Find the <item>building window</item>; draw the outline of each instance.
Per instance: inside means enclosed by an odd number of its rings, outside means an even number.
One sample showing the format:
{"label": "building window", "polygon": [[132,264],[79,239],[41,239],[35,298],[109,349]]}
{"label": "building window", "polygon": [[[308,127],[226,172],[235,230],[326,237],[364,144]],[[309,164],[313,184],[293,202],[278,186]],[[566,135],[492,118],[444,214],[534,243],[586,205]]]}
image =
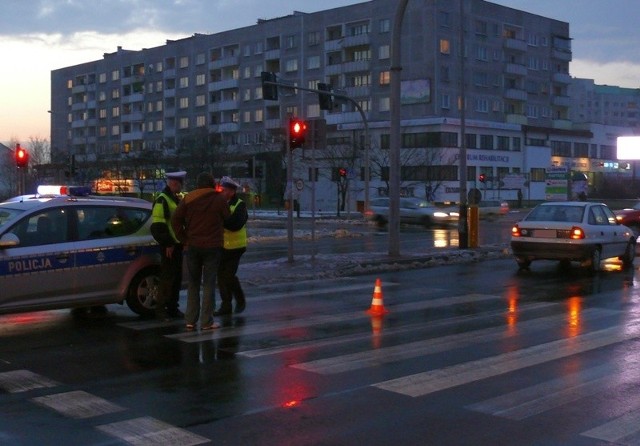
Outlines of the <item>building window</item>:
{"label": "building window", "polygon": [[497,136],[497,150],[509,151],[509,137],[503,136]]}
{"label": "building window", "polygon": [[112,114],[111,112],[112,117],[119,117],[120,115],[120,107],[118,106],[114,106],[116,107],[112,107]]}
{"label": "building window", "polygon": [[263,120],[263,110],[261,109],[259,109],[254,111],[254,121],[257,122],[262,122]]}
{"label": "building window", "polygon": [[205,63],[206,59],[205,53],[198,53],[196,56],[196,65],[201,65]]}
{"label": "building window", "polygon": [[480,149],[491,150],[495,149],[494,148],[493,135],[480,135]]}
{"label": "building window", "polygon": [[389,19],[381,19],[379,22],[379,32],[382,33],[389,33],[391,29],[391,20]]}
{"label": "building window", "polygon": [[383,97],[379,99],[379,111],[382,112],[386,112],[390,111],[390,98],[388,97]]}
{"label": "building window", "polygon": [[308,45],[311,46],[319,45],[321,42],[321,32],[319,31],[312,31],[307,34],[307,37]]}
{"label": "building window", "polygon": [[441,108],[445,109],[449,109],[451,108],[451,104],[450,95],[448,94],[442,94],[441,97]]}
{"label": "building window", "polygon": [[179,100],[179,108],[181,109],[185,109],[189,107],[189,98],[187,97],[181,97]]}
{"label": "building window", "polygon": [[447,54],[447,55],[451,53],[451,45],[449,40],[445,39],[440,39],[439,47],[440,49],[440,53],[443,54]]}
{"label": "building window", "polygon": [[307,60],[307,69],[316,69],[320,68],[320,58],[319,54],[314,56],[310,56]]}
{"label": "building window", "polygon": [[298,60],[296,59],[289,59],[291,60],[287,60],[285,64],[285,70],[286,72],[290,72],[297,71],[298,69]]}
{"label": "building window", "polygon": [[185,76],[186,77],[183,77],[179,78],[179,88],[187,88],[189,85],[189,78]]}
{"label": "building window", "polygon": [[480,98],[475,100],[475,111],[482,113],[487,113],[489,110],[489,101],[486,99]]}
{"label": "building window", "polygon": [[297,42],[296,35],[290,35],[285,37],[285,48],[288,49],[292,49],[297,47]]}
{"label": "building window", "polygon": [[203,73],[196,75],[196,86],[201,86],[205,84],[206,82],[206,75]]}
{"label": "building window", "polygon": [[120,79],[120,74],[119,70],[113,70],[111,74],[111,79],[112,81],[116,81]]}
{"label": "building window", "polygon": [[178,123],[178,128],[181,129],[185,129],[189,128],[189,118],[187,117],[180,117]]}
{"label": "building window", "polygon": [[195,104],[198,108],[199,107],[206,105],[206,96],[203,94],[199,95],[197,95],[195,99]]}
{"label": "building window", "polygon": [[390,83],[390,72],[388,71],[384,71],[380,73],[379,78],[379,85],[389,85]]}
{"label": "building window", "polygon": [[106,73],[100,73],[99,76],[99,83],[106,83],[107,79],[107,77]]}
{"label": "building window", "polygon": [[112,136],[116,136],[120,134],[120,127],[118,124],[111,126],[111,134]]}
{"label": "building window", "polygon": [[120,92],[119,88],[114,88],[111,93],[111,98],[114,99],[118,99],[120,96]]}
{"label": "building window", "polygon": [[184,56],[179,58],[179,68],[187,68],[189,65],[189,60],[188,56]]}
{"label": "building window", "polygon": [[390,57],[390,46],[388,45],[383,45],[379,47],[378,53],[378,57],[380,60],[389,59]]}

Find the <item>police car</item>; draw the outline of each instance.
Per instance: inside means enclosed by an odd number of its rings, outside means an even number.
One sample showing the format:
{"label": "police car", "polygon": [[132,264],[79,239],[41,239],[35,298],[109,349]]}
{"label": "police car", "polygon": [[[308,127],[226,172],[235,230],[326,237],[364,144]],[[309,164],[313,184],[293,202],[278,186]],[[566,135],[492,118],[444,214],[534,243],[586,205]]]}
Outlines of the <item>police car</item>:
{"label": "police car", "polygon": [[160,248],[150,234],[152,204],[142,199],[119,197],[101,197],[85,196],[87,191],[80,188],[40,186],[37,194],[16,197],[0,204],[0,313],[74,307],[87,307],[105,304],[126,302],[132,311],[143,316],[152,316],[155,307],[160,261]]}

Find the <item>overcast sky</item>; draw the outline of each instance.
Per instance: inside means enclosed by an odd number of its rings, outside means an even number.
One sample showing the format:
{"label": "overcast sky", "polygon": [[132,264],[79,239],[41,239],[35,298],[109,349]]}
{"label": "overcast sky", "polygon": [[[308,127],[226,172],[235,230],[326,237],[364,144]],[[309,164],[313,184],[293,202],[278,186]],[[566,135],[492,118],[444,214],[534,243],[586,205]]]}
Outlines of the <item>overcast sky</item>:
{"label": "overcast sky", "polygon": [[[0,142],[7,144],[13,139],[25,142],[31,137],[49,138],[50,72],[55,69],[99,59],[107,52],[114,52],[118,46],[133,50],[163,45],[166,40],[187,37],[195,33],[213,33],[255,24],[258,18],[267,19],[290,14],[294,11],[311,12],[358,3],[361,0],[300,0],[293,2],[278,0],[1,0],[0,22]],[[640,87],[640,0],[494,0],[495,3],[556,19],[569,22],[573,53],[570,71],[571,76],[594,79],[596,83],[635,88]]]}

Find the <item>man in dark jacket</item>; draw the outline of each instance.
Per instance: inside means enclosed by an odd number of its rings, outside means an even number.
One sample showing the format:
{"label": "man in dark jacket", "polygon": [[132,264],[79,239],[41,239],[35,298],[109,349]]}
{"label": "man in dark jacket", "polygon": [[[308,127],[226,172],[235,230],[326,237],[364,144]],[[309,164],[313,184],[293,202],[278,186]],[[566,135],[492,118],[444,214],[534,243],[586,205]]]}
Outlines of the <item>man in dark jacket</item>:
{"label": "man in dark jacket", "polygon": [[228,315],[232,313],[232,300],[236,299],[235,313],[240,313],[244,311],[246,305],[245,296],[237,275],[240,259],[247,247],[247,238],[246,223],[248,219],[246,204],[236,194],[239,184],[230,177],[226,176],[220,180],[222,193],[228,201],[231,213],[231,217],[224,221],[224,247],[218,273],[218,285],[221,301],[221,307],[213,314],[218,315]]}
{"label": "man in dark jacket", "polygon": [[172,319],[185,316],[178,308],[179,304],[179,294],[182,282],[183,247],[177,238],[171,226],[171,217],[178,205],[183,184],[186,175],[186,171],[166,172],[166,186],[155,200],[152,210],[152,221],[151,230],[152,234],[161,247],[161,257],[160,280],[155,312],[158,319],[165,321]]}
{"label": "man in dark jacket", "polygon": [[[216,281],[216,275],[223,249],[223,221],[230,216],[229,207],[223,195],[216,191],[213,176],[207,172],[203,172],[197,178],[197,189],[189,193],[182,199],[172,217],[172,227],[178,239],[187,247],[187,267],[189,275],[186,313],[185,317],[187,330],[193,330],[199,318],[202,330],[210,330],[220,326],[213,321]],[[203,288],[202,293],[202,307],[200,299],[200,291],[201,283]]]}

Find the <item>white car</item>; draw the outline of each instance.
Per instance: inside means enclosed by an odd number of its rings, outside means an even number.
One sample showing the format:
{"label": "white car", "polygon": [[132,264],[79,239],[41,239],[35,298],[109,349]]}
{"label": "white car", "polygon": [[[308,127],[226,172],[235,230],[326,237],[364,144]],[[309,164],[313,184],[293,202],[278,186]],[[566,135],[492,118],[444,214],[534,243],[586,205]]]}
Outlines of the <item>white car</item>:
{"label": "white car", "polygon": [[538,205],[522,220],[513,226],[511,237],[511,249],[520,268],[528,268],[533,260],[559,260],[566,263],[576,261],[589,268],[592,273],[599,271],[603,259],[616,257],[622,260],[624,267],[631,267],[635,257],[636,239],[631,229],[618,223],[613,212],[603,203],[575,201],[576,202],[549,202]]}
{"label": "white car", "polygon": [[0,204],[0,313],[74,307],[88,307],[105,304],[126,302],[135,313],[146,316],[152,315],[155,308],[160,260],[160,248],[150,234],[151,203],[140,199],[112,197],[81,197],[61,195],[34,195],[19,197]]}
{"label": "white car", "polygon": [[[438,207],[431,203],[419,198],[400,198],[399,205],[399,218],[401,223],[415,224],[419,224],[424,226],[445,225],[457,223],[459,215],[458,210],[451,207],[447,208]],[[389,214],[389,198],[378,198],[371,200],[369,209],[365,213],[366,218],[375,222],[380,225],[384,225],[388,222]]]}

